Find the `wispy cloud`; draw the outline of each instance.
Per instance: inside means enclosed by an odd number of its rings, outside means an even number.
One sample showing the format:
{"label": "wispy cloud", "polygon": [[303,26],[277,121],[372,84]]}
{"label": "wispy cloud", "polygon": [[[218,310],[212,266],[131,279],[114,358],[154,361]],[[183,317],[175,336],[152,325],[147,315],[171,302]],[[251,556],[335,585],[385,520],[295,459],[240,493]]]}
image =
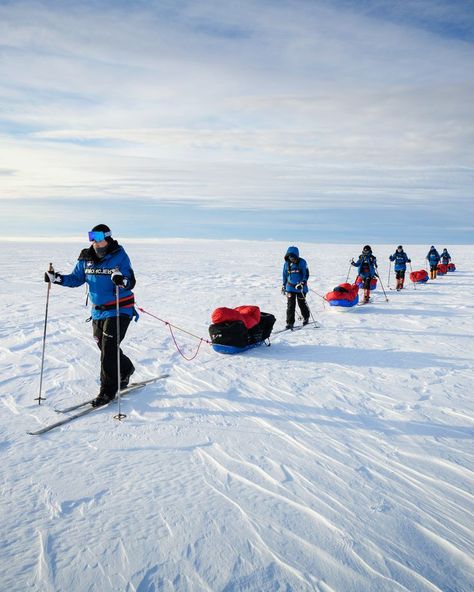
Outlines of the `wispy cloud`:
{"label": "wispy cloud", "polygon": [[48,197],[141,198],[176,201],[180,199],[227,206],[275,207],[340,206],[354,200],[424,202],[441,199],[454,205],[472,195],[474,116],[472,65],[474,56],[472,13],[467,2],[433,1],[410,2],[302,0],[183,1],[91,2],[9,2],[0,4],[0,98],[0,159],[3,171],[15,171],[15,175],[0,174],[1,194],[3,198]]}

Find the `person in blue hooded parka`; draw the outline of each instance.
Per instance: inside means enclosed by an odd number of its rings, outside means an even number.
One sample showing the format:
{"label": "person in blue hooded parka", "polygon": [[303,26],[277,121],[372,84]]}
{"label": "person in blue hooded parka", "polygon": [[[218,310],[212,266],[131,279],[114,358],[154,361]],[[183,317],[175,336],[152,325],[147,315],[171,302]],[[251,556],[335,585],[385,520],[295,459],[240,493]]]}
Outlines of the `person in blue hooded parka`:
{"label": "person in blue hooded parka", "polygon": [[440,256],[442,264],[447,265],[451,262],[451,257],[448,251],[447,252],[447,248],[444,248],[443,251]]}
{"label": "person in blue hooded parka", "polygon": [[303,325],[308,324],[310,313],[306,300],[306,295],[308,291],[307,283],[309,276],[309,270],[306,261],[299,256],[299,249],[295,246],[289,246],[285,255],[282,276],[282,293],[286,295],[287,299],[286,326],[287,329],[292,329],[295,322],[295,311],[297,302],[303,318]]}
{"label": "person in blue hooded parka", "polygon": [[390,261],[394,262],[394,270],[396,275],[397,283],[396,290],[399,291],[403,289],[406,269],[406,264],[411,263],[411,259],[409,259],[407,254],[405,253],[402,245],[399,245],[397,248],[395,253],[389,256]]}
{"label": "person in blue hooded parka", "polygon": [[[75,267],[70,274],[61,274],[49,269],[45,274],[45,281],[73,288],[87,283],[92,307],[91,314],[94,338],[101,352],[100,392],[92,402],[93,406],[104,405],[115,398],[118,388],[117,347],[124,337],[133,316],[137,316],[134,306],[134,296],[132,290],[136,283],[134,273],[127,253],[112,237],[111,229],[106,224],[98,224],[89,233],[90,247],[82,250]],[[126,388],[135,369],[131,361],[120,349],[120,389]],[[116,286],[119,286],[119,341],[117,335]]]}
{"label": "person in blue hooded parka", "polygon": [[377,261],[375,256],[373,255],[371,247],[369,245],[365,245],[357,261],[351,260],[351,265],[358,268],[358,274],[363,281],[364,297],[363,304],[368,303],[370,299],[370,292],[371,280],[377,276]]}
{"label": "person in blue hooded parka", "polygon": [[438,252],[434,246],[431,246],[429,251],[426,257],[430,266],[430,279],[436,279],[437,275],[437,267],[440,260],[440,256]]}

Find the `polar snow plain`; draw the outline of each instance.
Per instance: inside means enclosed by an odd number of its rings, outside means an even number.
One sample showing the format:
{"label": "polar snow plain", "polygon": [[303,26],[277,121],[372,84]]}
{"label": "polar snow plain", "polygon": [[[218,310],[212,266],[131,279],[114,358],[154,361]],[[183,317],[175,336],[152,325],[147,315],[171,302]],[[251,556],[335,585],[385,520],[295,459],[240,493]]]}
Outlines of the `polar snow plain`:
{"label": "polar snow plain", "polygon": [[[38,437],[26,433],[59,419],[53,408],[67,406],[95,394],[98,388],[98,350],[92,340],[84,289],[51,288],[41,407],[33,400],[38,394],[46,295],[42,274],[51,260],[58,271],[70,272],[83,244],[71,242],[4,242],[0,285],[4,315],[0,333],[0,446],[2,475],[0,589],[16,591],[237,592],[245,591],[390,592],[467,592],[474,589],[473,498],[474,271],[472,246],[448,246],[458,271],[398,293],[388,289],[389,256],[395,245],[373,246],[389,301],[378,286],[373,303],[341,314],[330,310],[320,297],[346,279],[349,259],[360,252],[360,245],[297,244],[311,271],[309,303],[322,328],[275,335],[271,347],[260,347],[238,356],[219,355],[204,342],[195,360],[187,361],[177,352],[167,326],[145,313],[132,325],[122,346],[137,366],[136,380],[168,371],[170,377],[122,400],[123,422],[114,419],[115,404]],[[205,338],[213,308],[254,303],[277,317],[276,331],[284,326],[285,299],[280,294],[282,258],[288,243],[268,242],[161,240],[146,242],[119,240],[129,253],[137,276],[136,299],[142,309]],[[428,246],[405,246],[415,269],[422,269]],[[176,331],[177,343],[190,358],[200,342]]]}

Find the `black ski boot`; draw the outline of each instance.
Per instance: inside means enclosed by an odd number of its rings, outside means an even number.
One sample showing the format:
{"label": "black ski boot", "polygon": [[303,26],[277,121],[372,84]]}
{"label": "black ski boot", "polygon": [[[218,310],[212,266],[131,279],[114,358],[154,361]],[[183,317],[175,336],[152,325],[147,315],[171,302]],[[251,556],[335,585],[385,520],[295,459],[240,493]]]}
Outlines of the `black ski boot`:
{"label": "black ski boot", "polygon": [[121,378],[120,387],[121,391],[122,390],[128,387],[130,379],[130,378],[135,371],[135,369],[133,366],[131,370],[128,374]]}
{"label": "black ski boot", "polygon": [[111,394],[105,393],[99,393],[99,394],[91,403],[92,407],[97,407],[102,406],[107,404],[115,398],[115,394],[109,395]]}
{"label": "black ski boot", "polygon": [[304,326],[308,324],[309,322],[309,318],[304,318],[306,319],[303,319],[302,325]]}

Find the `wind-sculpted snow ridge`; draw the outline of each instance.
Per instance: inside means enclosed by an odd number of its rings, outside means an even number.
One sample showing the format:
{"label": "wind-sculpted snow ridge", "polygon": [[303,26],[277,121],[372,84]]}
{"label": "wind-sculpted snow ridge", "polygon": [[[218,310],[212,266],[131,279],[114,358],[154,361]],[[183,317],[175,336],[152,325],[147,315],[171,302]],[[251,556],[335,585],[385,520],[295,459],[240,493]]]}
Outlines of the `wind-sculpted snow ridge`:
{"label": "wind-sculpted snow ridge", "polygon": [[[58,272],[71,269],[82,245],[66,244],[59,254],[45,243],[18,246],[3,243],[2,303],[5,312],[0,332],[0,451],[2,455],[0,590],[99,592],[263,592],[281,590],[296,592],[470,592],[473,588],[473,484],[474,276],[471,247],[449,247],[458,271],[423,285],[384,295],[378,287],[373,303],[344,315],[331,314],[313,291],[307,299],[322,328],[280,333],[269,346],[231,357],[217,354],[205,343],[195,361],[186,362],[177,352],[166,326],[145,314],[131,326],[123,346],[137,367],[136,380],[169,372],[170,377],[122,400],[123,423],[112,419],[117,409],[104,408],[39,437],[25,433],[57,420],[53,409],[66,407],[97,393],[98,351],[91,334],[83,289],[51,288],[42,406],[37,405],[46,287],[41,278],[52,256]],[[254,303],[277,316],[276,330],[284,326],[285,301],[279,292],[281,267],[287,244],[190,241],[126,245],[137,275],[136,299],[142,308],[205,338],[213,308]],[[314,276],[309,285],[322,295],[346,279],[348,262],[361,246],[298,245]],[[382,268],[394,246],[374,246],[385,288],[389,287]],[[427,247],[406,247],[415,267],[423,268]],[[178,344],[187,352],[194,352],[198,341],[177,331]]]}

